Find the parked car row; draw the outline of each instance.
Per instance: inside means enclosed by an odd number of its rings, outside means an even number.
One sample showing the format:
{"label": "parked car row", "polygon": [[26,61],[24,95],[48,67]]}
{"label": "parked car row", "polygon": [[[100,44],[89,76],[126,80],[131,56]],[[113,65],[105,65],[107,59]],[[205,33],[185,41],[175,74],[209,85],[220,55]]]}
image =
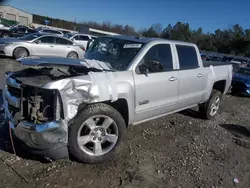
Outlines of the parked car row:
{"label": "parked car row", "polygon": [[240,59],[242,58],[237,58],[226,56],[219,57],[219,56],[210,55],[210,56],[203,54],[201,54],[201,58],[206,61],[207,61],[221,62],[228,63],[232,64],[234,72],[235,72],[241,67],[249,67],[250,65],[250,60],[242,59],[244,58]]}
{"label": "parked car row", "polygon": [[35,33],[36,31],[34,29],[24,26],[16,26],[18,27],[13,27],[8,30],[6,29],[0,28],[0,38],[18,37],[22,37],[23,36],[31,33]]}
{"label": "parked car row", "polygon": [[250,68],[248,67],[242,67],[235,71],[235,73],[233,75],[232,83],[232,87],[231,91],[234,93],[238,93],[250,96]]}
{"label": "parked car row", "polygon": [[72,33],[68,31],[64,30],[56,30],[48,28],[42,27],[35,29],[20,25],[18,25],[13,27],[8,30],[6,29],[0,28],[0,55],[2,55],[17,58],[31,56],[35,55],[36,56],[52,56],[74,58],[81,58],[83,55],[87,46],[88,42],[96,38],[95,36],[84,34],[76,33]]}
{"label": "parked car row", "polygon": [[51,56],[73,58],[75,59],[83,57],[85,50],[85,48],[81,45],[77,44],[70,40],[60,36],[38,33],[34,33],[18,38],[14,38],[0,39],[0,55],[2,55],[17,58],[15,59],[31,56]]}

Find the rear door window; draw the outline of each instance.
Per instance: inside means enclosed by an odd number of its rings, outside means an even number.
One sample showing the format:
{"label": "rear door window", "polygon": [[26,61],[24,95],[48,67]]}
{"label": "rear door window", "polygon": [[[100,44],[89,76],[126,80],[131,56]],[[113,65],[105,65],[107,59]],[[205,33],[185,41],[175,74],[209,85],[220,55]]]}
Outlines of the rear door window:
{"label": "rear door window", "polygon": [[87,36],[80,35],[80,40],[85,41],[89,41],[89,37]]}
{"label": "rear door window", "polygon": [[180,69],[194,69],[199,67],[198,59],[197,55],[196,50],[193,46],[177,45],[176,44],[177,53],[178,53]]}
{"label": "rear door window", "polygon": [[89,37],[87,36],[82,35],[78,35],[73,38],[76,40],[85,41],[89,41]]}
{"label": "rear door window", "polygon": [[44,36],[46,37],[42,37],[38,39],[39,43],[43,43],[54,44],[55,40],[55,37],[49,36]]}
{"label": "rear door window", "polygon": [[72,45],[73,43],[72,42],[62,38],[56,37],[56,44],[67,45]]}

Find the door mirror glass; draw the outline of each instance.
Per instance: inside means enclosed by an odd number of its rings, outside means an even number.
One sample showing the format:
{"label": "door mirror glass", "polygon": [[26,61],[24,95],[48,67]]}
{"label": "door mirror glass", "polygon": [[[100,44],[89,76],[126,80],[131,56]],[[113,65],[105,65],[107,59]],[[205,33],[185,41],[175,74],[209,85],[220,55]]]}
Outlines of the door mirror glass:
{"label": "door mirror glass", "polygon": [[147,75],[149,72],[149,67],[145,64],[140,64],[142,65],[138,65],[140,66],[138,67],[141,74],[145,74],[147,77]]}

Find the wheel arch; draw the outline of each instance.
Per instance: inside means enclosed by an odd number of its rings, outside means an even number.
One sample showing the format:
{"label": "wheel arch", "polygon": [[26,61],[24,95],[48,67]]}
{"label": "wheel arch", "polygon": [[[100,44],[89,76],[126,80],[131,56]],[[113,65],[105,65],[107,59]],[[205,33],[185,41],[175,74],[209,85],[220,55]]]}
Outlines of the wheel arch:
{"label": "wheel arch", "polygon": [[14,56],[15,50],[19,49],[17,48],[22,48],[26,50],[28,52],[28,56],[30,56],[30,52],[26,47],[22,46],[19,46],[15,47],[12,53],[13,58]]}
{"label": "wheel arch", "polygon": [[[119,98],[119,99],[113,102],[112,103],[109,99],[109,101],[105,101],[99,102],[98,103],[103,103],[111,106],[119,112],[122,116],[126,124],[127,127],[129,124],[129,108],[127,100],[123,98]],[[91,103],[89,104],[83,103],[79,105],[78,109],[78,113],[85,109],[86,107],[90,105],[97,104],[97,103]]]}
{"label": "wheel arch", "polygon": [[221,92],[223,95],[225,93],[226,85],[226,80],[221,80],[214,82],[212,89],[212,90],[216,90]]}
{"label": "wheel arch", "polygon": [[129,109],[128,104],[126,99],[122,98],[118,99],[118,100],[113,102],[109,101],[105,104],[107,104],[111,106],[117,110],[122,116],[127,126],[128,126],[129,122]]}
{"label": "wheel arch", "polygon": [[72,50],[68,52],[67,56],[67,58],[70,53],[74,53],[78,56],[76,57],[79,58],[79,55],[76,51]]}

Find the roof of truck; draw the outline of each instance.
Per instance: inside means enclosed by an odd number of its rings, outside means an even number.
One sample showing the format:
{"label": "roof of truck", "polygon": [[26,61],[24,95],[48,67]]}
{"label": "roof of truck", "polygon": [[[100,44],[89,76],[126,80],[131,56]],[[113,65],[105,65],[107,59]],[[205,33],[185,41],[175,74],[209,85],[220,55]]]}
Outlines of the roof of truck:
{"label": "roof of truck", "polygon": [[128,40],[141,43],[147,43],[153,41],[166,41],[174,43],[180,43],[185,44],[194,45],[194,43],[192,43],[180,41],[171,40],[159,38],[141,37],[131,36],[122,35],[119,35],[115,36],[109,36],[107,37],[115,38],[119,39]]}

